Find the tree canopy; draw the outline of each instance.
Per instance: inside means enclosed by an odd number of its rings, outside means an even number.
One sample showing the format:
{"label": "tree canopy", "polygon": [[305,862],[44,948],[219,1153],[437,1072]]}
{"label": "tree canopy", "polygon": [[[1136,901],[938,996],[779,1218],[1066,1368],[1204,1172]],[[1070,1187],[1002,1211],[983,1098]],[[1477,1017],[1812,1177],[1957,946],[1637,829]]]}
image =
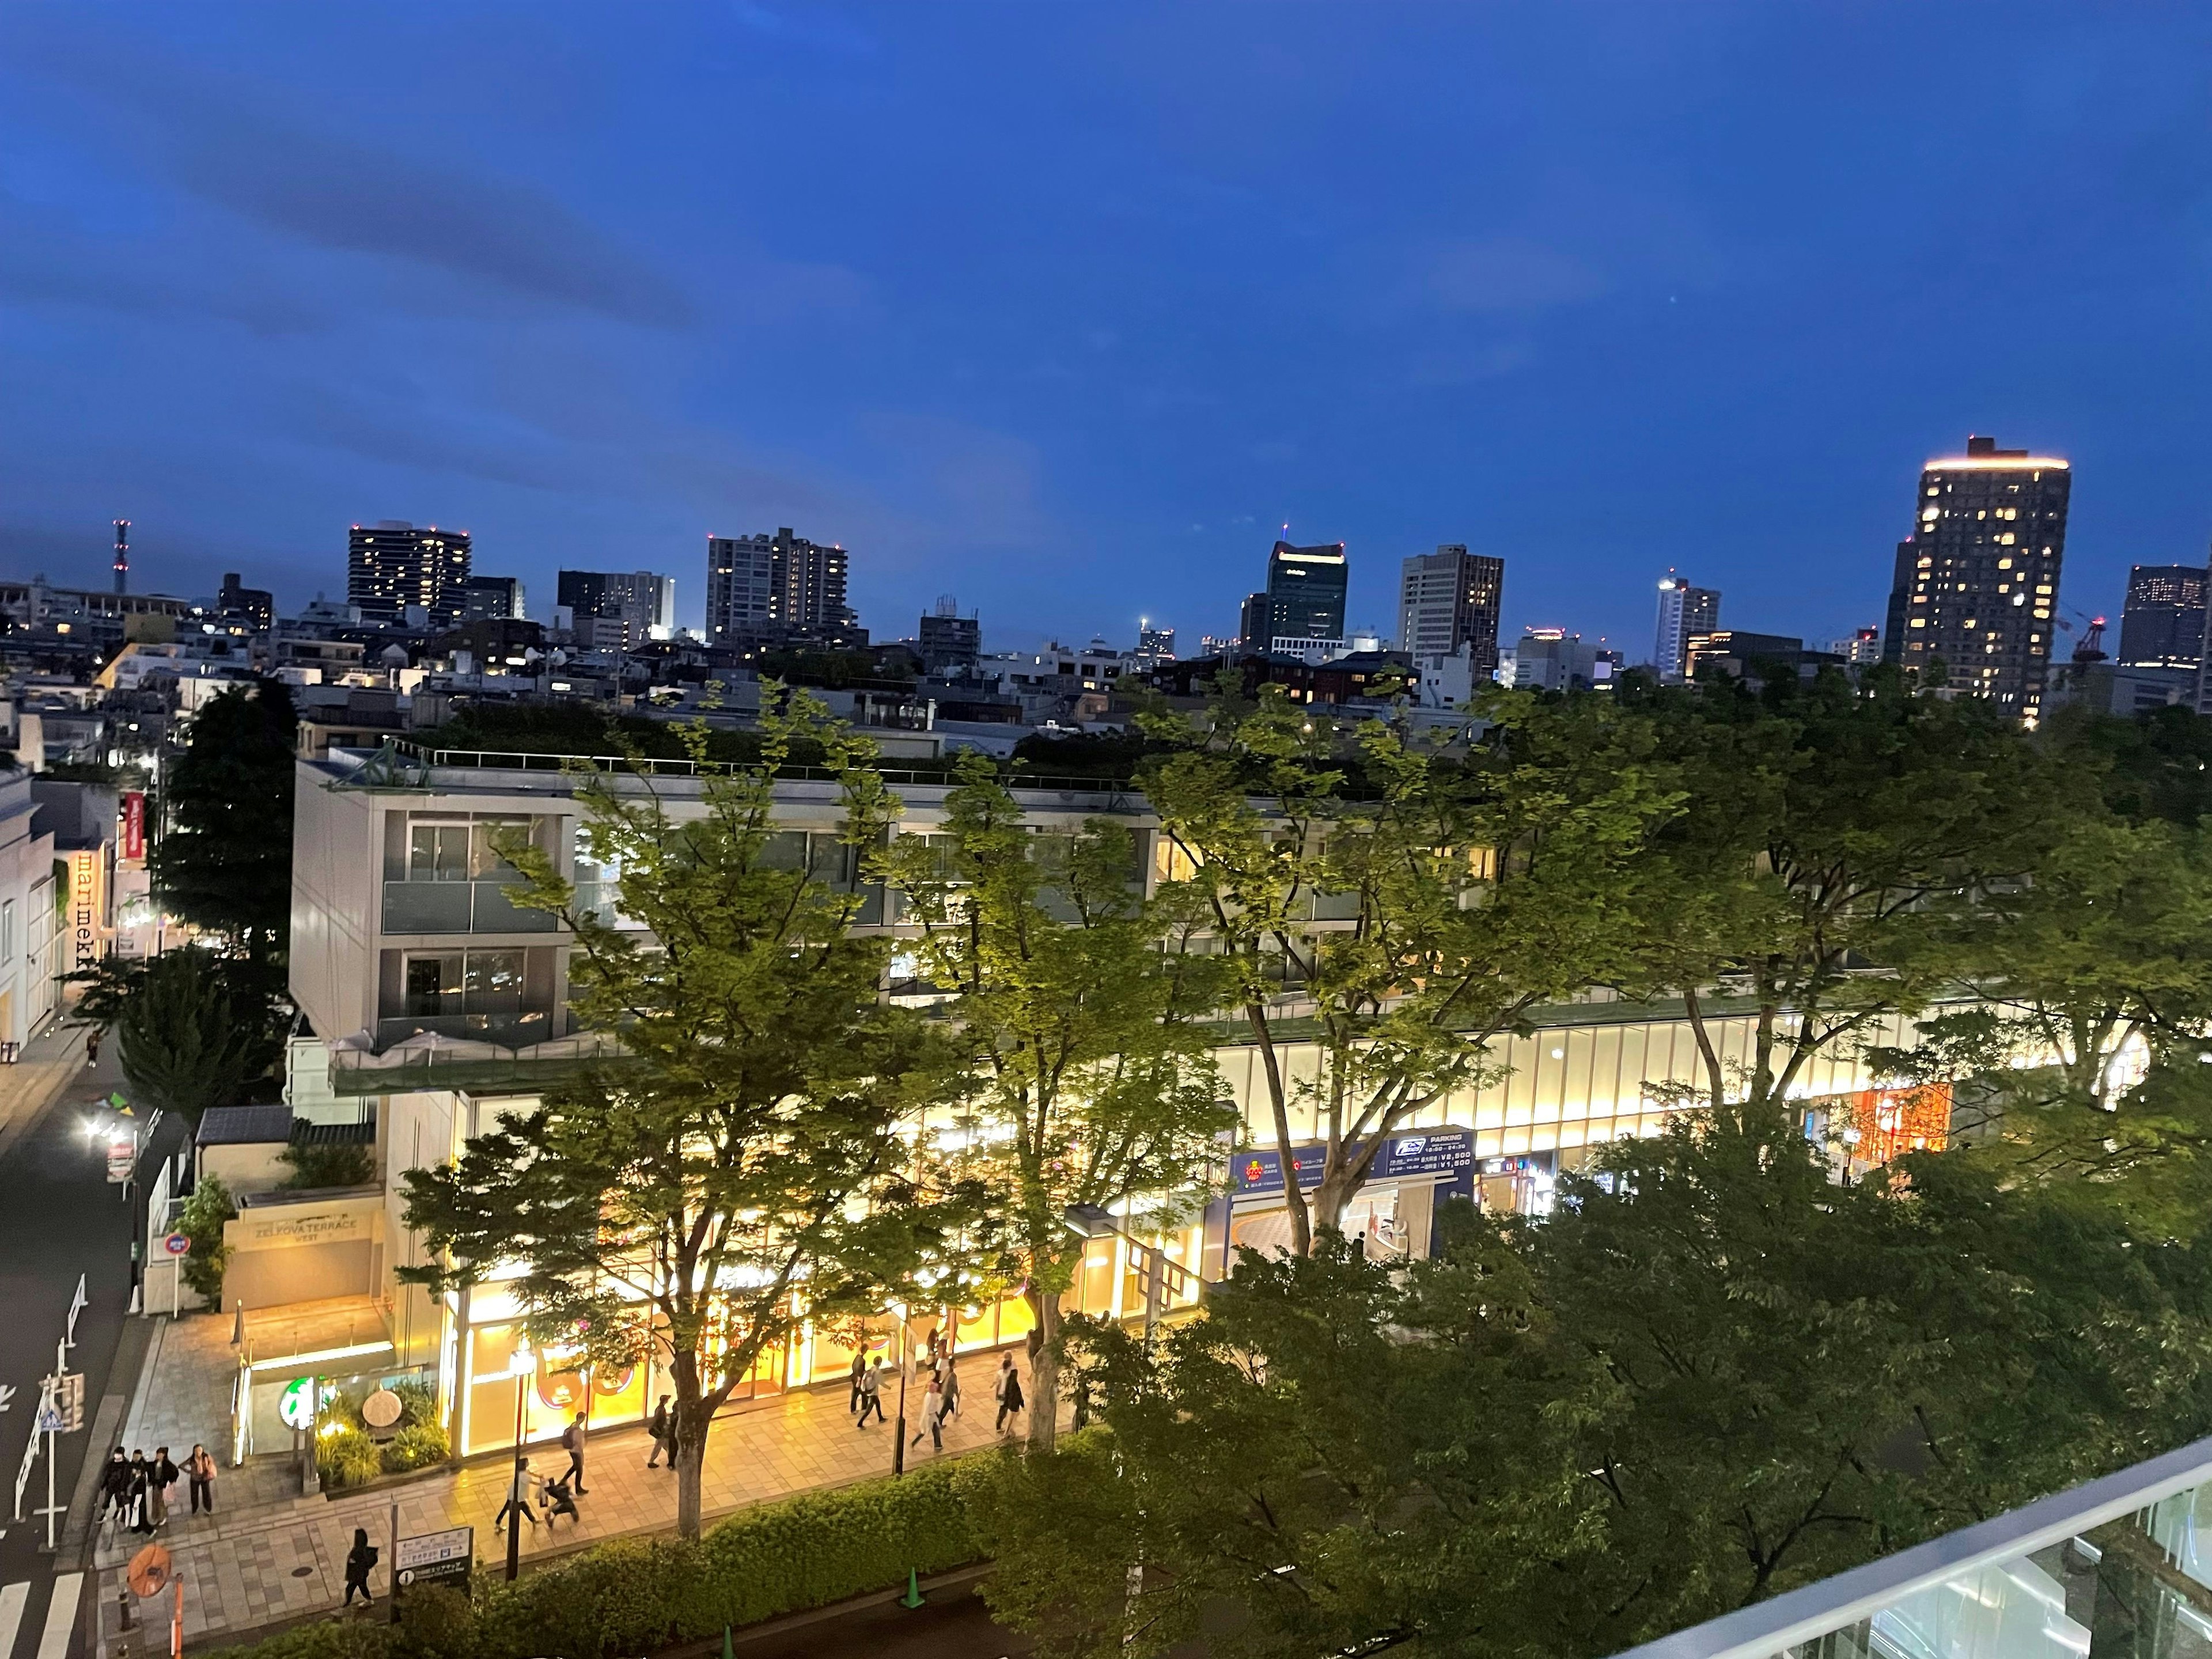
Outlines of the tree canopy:
{"label": "tree canopy", "polygon": [[277,681],[267,680],[218,694],[191,717],[185,751],[170,764],[161,788],[165,825],[149,855],[155,898],[173,914],[191,925],[226,936],[234,948],[257,958],[281,953],[289,933],[297,717],[289,689]]}

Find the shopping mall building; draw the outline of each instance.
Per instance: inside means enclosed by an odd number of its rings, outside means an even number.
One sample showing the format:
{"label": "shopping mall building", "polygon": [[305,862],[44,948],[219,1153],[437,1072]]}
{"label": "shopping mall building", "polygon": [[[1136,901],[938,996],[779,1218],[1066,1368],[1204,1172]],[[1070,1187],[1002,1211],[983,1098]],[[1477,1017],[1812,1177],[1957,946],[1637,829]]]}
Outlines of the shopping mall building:
{"label": "shopping mall building", "polygon": [[[380,1190],[319,1197],[257,1194],[245,1213],[224,1306],[246,1300],[257,1328],[275,1330],[284,1310],[255,1302],[253,1286],[347,1310],[343,1337],[301,1353],[248,1352],[240,1380],[239,1449],[278,1446],[277,1394],[306,1368],[367,1387],[403,1376],[435,1388],[463,1455],[512,1445],[519,1394],[528,1438],[551,1437],[588,1394],[595,1421],[642,1419],[665,1385],[645,1370],[588,1377],[559,1352],[534,1352],[521,1340],[514,1297],[496,1281],[437,1297],[394,1273],[424,1259],[404,1218],[404,1172],[436,1164],[604,1044],[604,1035],[572,1029],[567,1007],[568,935],[553,916],[511,903],[515,873],[493,851],[495,833],[523,833],[551,854],[588,908],[611,875],[579,858],[576,775],[551,757],[408,752],[345,750],[298,763],[291,990],[313,1032],[294,1044],[292,1104],[300,1119],[374,1127]],[[1425,1255],[1437,1203],[1456,1194],[1498,1209],[1542,1209],[1556,1176],[1606,1139],[1656,1130],[1666,1085],[1702,1079],[1690,1030],[1678,1012],[1593,998],[1538,1012],[1531,1032],[1493,1043],[1491,1083],[1442,1098],[1392,1135],[1344,1222],[1374,1252]],[[1132,1318],[1191,1304],[1243,1243],[1263,1248],[1287,1238],[1280,1163],[1256,1050],[1225,1038],[1218,1066],[1245,1117],[1244,1149],[1224,1155],[1218,1198],[1166,1233],[1129,1217],[1097,1218],[1069,1307]],[[1042,833],[1109,817],[1136,837],[1148,888],[1167,870],[1169,850],[1141,796],[1105,784],[1015,792]],[[783,856],[848,887],[860,881],[854,850],[837,840],[841,799],[835,782],[788,779],[775,785]],[[847,1376],[854,1352],[829,1332],[807,1328],[760,1363],[732,1404]],[[1023,1338],[1030,1315],[1018,1297],[952,1313],[963,1346],[992,1346]],[[943,833],[945,785],[900,781],[900,836]],[[1854,1059],[1816,1061],[1803,1083],[1808,1103],[1873,1091]],[[672,767],[653,780],[672,811],[698,810],[702,784]],[[862,926],[899,933],[898,895],[867,890]],[[1717,1022],[1724,1060],[1743,1057],[1748,1020]],[[1315,1079],[1319,1054],[1311,1046],[1288,1054],[1292,1082]],[[1868,1092],[1863,1106],[1894,1131],[1899,1103]],[[1317,1158],[1298,1157],[1302,1182],[1317,1179]],[[913,1335],[949,1316],[916,1313]],[[294,1328],[336,1330],[327,1317]],[[895,1344],[889,1321],[873,1346]]]}

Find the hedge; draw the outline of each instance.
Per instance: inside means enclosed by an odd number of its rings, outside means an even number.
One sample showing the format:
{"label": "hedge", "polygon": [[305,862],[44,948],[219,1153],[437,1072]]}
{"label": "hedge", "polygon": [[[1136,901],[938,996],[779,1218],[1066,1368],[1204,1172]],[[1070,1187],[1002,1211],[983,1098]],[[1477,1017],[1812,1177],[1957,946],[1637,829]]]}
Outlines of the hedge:
{"label": "hedge", "polygon": [[222,1659],[526,1659],[546,1654],[565,1659],[612,1659],[716,1636],[722,1631],[903,1583],[910,1569],[929,1575],[966,1565],[981,1557],[968,1506],[994,1453],[751,1507],[714,1526],[695,1544],[671,1537],[613,1540],[551,1564],[509,1584],[481,1570],[470,1607],[446,1593],[417,1590],[403,1598],[403,1622],[322,1623],[304,1626],[250,1646],[222,1650]]}

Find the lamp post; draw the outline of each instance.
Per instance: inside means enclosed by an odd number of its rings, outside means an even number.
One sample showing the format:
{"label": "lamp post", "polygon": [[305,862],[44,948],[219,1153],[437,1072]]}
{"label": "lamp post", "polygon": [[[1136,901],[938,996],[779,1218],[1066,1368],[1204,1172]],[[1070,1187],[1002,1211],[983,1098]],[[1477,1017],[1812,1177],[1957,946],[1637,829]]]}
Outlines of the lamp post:
{"label": "lamp post", "polygon": [[898,1306],[899,1327],[899,1402],[895,1437],[894,1475],[902,1475],[904,1471],[907,1418],[906,1413],[908,1327],[908,1310],[903,1304]]}
{"label": "lamp post", "polygon": [[520,1535],[523,1518],[523,1442],[526,1383],[532,1358],[527,1346],[519,1342],[511,1363],[516,1387],[514,1453],[507,1516],[507,1581],[512,1583],[519,1577]]}

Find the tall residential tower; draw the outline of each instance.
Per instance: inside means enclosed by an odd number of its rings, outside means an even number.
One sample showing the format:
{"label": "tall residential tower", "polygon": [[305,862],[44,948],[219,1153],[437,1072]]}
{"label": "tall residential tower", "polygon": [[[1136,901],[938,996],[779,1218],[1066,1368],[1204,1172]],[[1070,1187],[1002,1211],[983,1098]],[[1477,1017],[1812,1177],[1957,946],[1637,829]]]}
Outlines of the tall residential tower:
{"label": "tall residential tower", "polygon": [[1721,596],[1719,590],[1696,587],[1672,571],[1658,583],[1658,607],[1653,662],[1663,681],[1678,681],[1685,676],[1691,638],[1718,630]]}
{"label": "tall residential tower", "polygon": [[815,544],[784,526],[773,535],[708,538],[706,620],[710,643],[730,644],[770,638],[857,635],[856,617],[847,604],[848,554],[840,545]]}
{"label": "tall residential tower", "polygon": [[2117,661],[2120,666],[2196,667],[2203,659],[2206,630],[2208,572],[2205,567],[2170,565],[2132,566],[2125,598]]}
{"label": "tall residential tower", "polygon": [[464,608],[464,592],[471,573],[471,546],[469,533],[416,526],[407,521],[383,520],[372,526],[352,526],[349,543],[348,600],[367,614],[395,617],[409,607],[423,607],[434,625],[458,622]]}
{"label": "tall residential tower", "polygon": [[1998,447],[1992,438],[1970,435],[1965,456],[1930,459],[1921,474],[1916,529],[1898,548],[1884,648],[1885,660],[1924,672],[1941,658],[1950,686],[1981,696],[2032,726],[2039,718],[2051,647],[2070,489],[2069,463],[2061,459]]}

